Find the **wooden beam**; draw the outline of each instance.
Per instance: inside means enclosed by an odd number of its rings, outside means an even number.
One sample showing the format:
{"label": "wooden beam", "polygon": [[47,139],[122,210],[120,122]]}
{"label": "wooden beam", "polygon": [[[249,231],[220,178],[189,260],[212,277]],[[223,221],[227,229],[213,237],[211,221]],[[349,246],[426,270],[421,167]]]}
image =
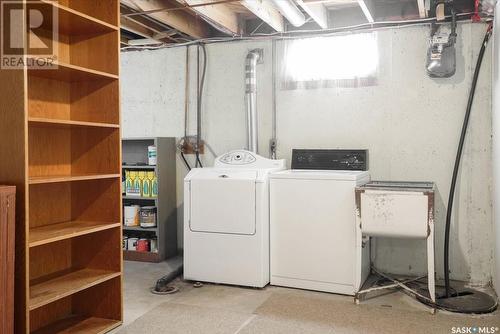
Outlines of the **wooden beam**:
{"label": "wooden beam", "polygon": [[221,30],[229,34],[238,35],[242,33],[239,17],[237,13],[230,8],[224,4],[209,5],[201,6],[197,6],[195,5],[206,4],[212,2],[217,2],[217,0],[178,0],[179,2],[190,6],[196,6],[190,9],[214,24]]}
{"label": "wooden beam", "polygon": [[148,38],[143,38],[145,39],[139,39],[129,40],[128,43],[129,46],[140,46],[149,45],[153,45],[164,44],[161,42],[159,42],[156,40]]}
{"label": "wooden beam", "polygon": [[130,19],[125,17],[121,17],[120,20],[121,28],[125,30],[129,31],[137,35],[141,36],[145,38],[153,38],[154,32],[153,32],[149,29],[143,26],[138,24]]}
{"label": "wooden beam", "polygon": [[373,13],[369,7],[370,6],[371,8],[371,1],[369,0],[358,0],[358,3],[366,18],[369,23],[373,23],[374,21]]}
{"label": "wooden beam", "polygon": [[128,44],[129,39],[126,38],[122,36],[120,38],[120,42],[121,46],[125,45],[126,47]]}
{"label": "wooden beam", "polygon": [[[126,19],[132,22],[137,25],[141,26],[151,31],[153,35],[146,38],[150,38],[161,41],[165,39],[168,41],[177,41],[169,36],[169,31],[165,31],[166,28],[159,24],[154,22],[143,16],[135,16],[127,17],[123,16],[120,18]],[[128,8],[122,5],[120,9],[121,14],[129,14],[134,12]]]}
{"label": "wooden beam", "polygon": [[[177,30],[195,38],[204,38],[209,37],[209,27],[207,23],[202,20],[197,18],[184,10],[177,10],[170,12],[158,12],[147,15]],[[167,0],[129,0],[133,2],[138,9],[143,11],[160,9],[165,8],[177,8],[178,4]]]}
{"label": "wooden beam", "polygon": [[323,3],[306,3],[302,0],[296,0],[296,1],[306,12],[320,27],[324,29],[328,28],[328,17],[327,10]]}
{"label": "wooden beam", "polygon": [[243,0],[241,3],[258,17],[265,22],[275,30],[279,32],[284,32],[284,24],[282,16],[276,8],[272,5],[270,0]]}

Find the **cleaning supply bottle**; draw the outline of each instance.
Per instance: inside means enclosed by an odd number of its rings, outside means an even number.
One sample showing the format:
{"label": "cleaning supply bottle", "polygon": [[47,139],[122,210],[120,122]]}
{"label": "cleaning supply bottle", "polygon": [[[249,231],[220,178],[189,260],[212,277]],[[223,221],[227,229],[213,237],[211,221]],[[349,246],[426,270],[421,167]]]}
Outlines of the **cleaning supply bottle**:
{"label": "cleaning supply bottle", "polygon": [[132,195],[135,196],[140,196],[140,181],[137,174],[137,171],[130,171],[130,175],[132,179]]}
{"label": "cleaning supply bottle", "polygon": [[146,178],[146,172],[144,171],[138,171],[139,187],[139,192],[140,196],[143,196],[144,182],[144,181]]}
{"label": "cleaning supply bottle", "polygon": [[125,173],[125,191],[126,195],[133,195],[133,181],[131,176],[131,172],[128,170],[126,170]]}
{"label": "cleaning supply bottle", "polygon": [[152,197],[156,198],[158,195],[158,182],[156,172],[153,173],[153,178],[151,182],[151,197]]}
{"label": "cleaning supply bottle", "polygon": [[151,182],[153,178],[153,172],[149,171],[148,171],[143,181],[143,192],[142,190],[143,197],[151,197]]}

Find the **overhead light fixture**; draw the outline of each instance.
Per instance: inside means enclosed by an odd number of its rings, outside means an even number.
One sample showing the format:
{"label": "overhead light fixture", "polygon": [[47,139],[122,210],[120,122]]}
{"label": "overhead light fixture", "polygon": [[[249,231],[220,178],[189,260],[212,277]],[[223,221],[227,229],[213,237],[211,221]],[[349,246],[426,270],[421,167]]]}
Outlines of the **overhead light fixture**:
{"label": "overhead light fixture", "polygon": [[289,22],[296,27],[302,26],[306,21],[306,19],[304,15],[292,0],[272,0],[273,4],[284,17],[286,17]]}

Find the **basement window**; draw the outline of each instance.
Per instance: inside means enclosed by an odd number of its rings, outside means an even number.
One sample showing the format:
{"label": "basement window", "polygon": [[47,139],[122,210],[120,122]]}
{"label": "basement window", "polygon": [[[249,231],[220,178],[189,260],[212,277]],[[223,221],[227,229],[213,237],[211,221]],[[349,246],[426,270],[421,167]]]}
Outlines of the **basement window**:
{"label": "basement window", "polygon": [[350,87],[371,86],[376,84],[376,80],[379,60],[376,33],[365,33],[331,37],[319,37],[291,40],[285,41],[284,56],[284,62],[282,70],[282,89],[337,87]]}

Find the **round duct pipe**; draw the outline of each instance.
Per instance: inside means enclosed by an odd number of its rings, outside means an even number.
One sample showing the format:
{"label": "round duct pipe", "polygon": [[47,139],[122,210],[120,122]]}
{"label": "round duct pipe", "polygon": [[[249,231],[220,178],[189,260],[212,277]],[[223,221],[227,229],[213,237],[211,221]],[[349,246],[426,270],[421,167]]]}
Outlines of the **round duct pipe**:
{"label": "round duct pipe", "polygon": [[258,153],[258,123],[256,99],[257,92],[256,73],[256,69],[258,62],[261,58],[262,50],[258,49],[250,51],[247,55],[245,65],[245,87],[247,127],[247,149],[252,152]]}
{"label": "round duct pipe", "polygon": [[289,22],[296,27],[302,26],[306,21],[306,19],[304,15],[292,0],[272,0],[273,4],[284,17],[286,17]]}

